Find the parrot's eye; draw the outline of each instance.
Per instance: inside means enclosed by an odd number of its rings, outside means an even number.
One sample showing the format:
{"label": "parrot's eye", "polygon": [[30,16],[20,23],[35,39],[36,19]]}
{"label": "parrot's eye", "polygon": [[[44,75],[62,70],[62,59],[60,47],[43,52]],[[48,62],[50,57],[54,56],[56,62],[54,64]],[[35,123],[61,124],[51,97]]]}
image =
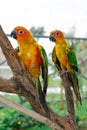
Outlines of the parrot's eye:
{"label": "parrot's eye", "polygon": [[59,32],[56,32],[57,37],[59,34]]}
{"label": "parrot's eye", "polygon": [[23,30],[19,30],[18,32],[19,34],[23,34],[25,32]]}
{"label": "parrot's eye", "polygon": [[56,32],[57,37],[59,34],[59,32]]}

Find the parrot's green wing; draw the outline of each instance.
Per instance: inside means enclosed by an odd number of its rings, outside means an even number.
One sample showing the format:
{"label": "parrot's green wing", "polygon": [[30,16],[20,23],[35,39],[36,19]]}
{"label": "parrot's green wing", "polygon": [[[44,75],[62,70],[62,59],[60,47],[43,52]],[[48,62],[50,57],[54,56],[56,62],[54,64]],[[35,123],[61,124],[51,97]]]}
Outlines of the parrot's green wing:
{"label": "parrot's green wing", "polygon": [[78,72],[78,66],[76,56],[74,50],[70,47],[69,46],[66,50],[66,51],[68,58],[70,64],[74,71],[74,73],[70,73],[71,76],[68,77],[71,78],[72,86],[76,96],[78,100],[79,102],[80,100],[80,104],[82,104],[81,99],[80,93],[79,90],[78,79],[76,71]]}
{"label": "parrot's green wing", "polygon": [[70,64],[75,71],[78,71],[78,66],[76,56],[74,51],[72,47],[68,47],[67,46],[66,51],[68,58]]}
{"label": "parrot's green wing", "polygon": [[41,45],[41,52],[44,58],[45,65],[48,66],[48,60],[47,55],[45,50]]}
{"label": "parrot's green wing", "polygon": [[41,67],[42,71],[42,77],[44,81],[43,88],[44,97],[46,95],[48,83],[48,60],[47,55],[45,50],[41,45],[41,49],[42,59],[42,63]]}

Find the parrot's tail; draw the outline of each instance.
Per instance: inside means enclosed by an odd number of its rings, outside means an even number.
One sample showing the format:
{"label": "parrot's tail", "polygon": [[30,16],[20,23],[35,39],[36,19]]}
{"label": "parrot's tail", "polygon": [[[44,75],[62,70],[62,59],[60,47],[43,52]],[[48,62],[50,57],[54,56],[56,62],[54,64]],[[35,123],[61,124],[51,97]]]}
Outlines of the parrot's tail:
{"label": "parrot's tail", "polygon": [[81,96],[80,95],[79,88],[77,74],[76,76],[75,72],[71,72],[70,75],[71,73],[72,86],[77,99],[80,103],[82,106]]}
{"label": "parrot's tail", "polygon": [[37,91],[37,95],[41,104],[45,111],[48,117],[50,117],[50,115],[48,107],[46,103],[45,98],[43,93],[41,84],[39,78],[37,80],[36,87]]}

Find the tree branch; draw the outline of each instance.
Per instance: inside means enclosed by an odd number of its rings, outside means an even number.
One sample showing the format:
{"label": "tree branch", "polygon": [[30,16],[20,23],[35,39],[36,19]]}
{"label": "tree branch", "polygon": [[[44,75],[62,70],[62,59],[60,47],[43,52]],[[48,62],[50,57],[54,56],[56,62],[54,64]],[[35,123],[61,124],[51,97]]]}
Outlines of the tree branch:
{"label": "tree branch", "polygon": [[[67,72],[62,75],[60,75],[63,85],[65,89],[65,93],[67,105],[67,109],[68,113],[72,115],[73,119],[75,119],[75,113],[74,104],[73,97],[71,89],[71,83],[68,78],[68,72]],[[59,67],[57,63],[55,63],[56,66],[59,72],[60,71],[61,73],[61,70],[60,65]]]}
{"label": "tree branch", "polygon": [[20,87],[17,86],[13,80],[14,79],[10,79],[10,80],[0,78],[0,91],[5,92],[12,93],[14,93],[18,94],[23,95],[22,91],[21,91]]}

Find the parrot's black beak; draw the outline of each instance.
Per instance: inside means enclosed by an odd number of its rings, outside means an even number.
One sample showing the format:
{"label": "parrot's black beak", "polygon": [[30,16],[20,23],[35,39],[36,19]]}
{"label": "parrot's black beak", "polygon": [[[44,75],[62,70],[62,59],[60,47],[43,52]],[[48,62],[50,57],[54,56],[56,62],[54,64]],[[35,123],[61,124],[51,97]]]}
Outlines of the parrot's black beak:
{"label": "parrot's black beak", "polygon": [[17,35],[15,30],[13,30],[10,35],[12,37],[15,39],[17,39]]}
{"label": "parrot's black beak", "polygon": [[50,34],[49,39],[51,40],[49,41],[56,42],[56,40],[54,36],[55,35]]}

